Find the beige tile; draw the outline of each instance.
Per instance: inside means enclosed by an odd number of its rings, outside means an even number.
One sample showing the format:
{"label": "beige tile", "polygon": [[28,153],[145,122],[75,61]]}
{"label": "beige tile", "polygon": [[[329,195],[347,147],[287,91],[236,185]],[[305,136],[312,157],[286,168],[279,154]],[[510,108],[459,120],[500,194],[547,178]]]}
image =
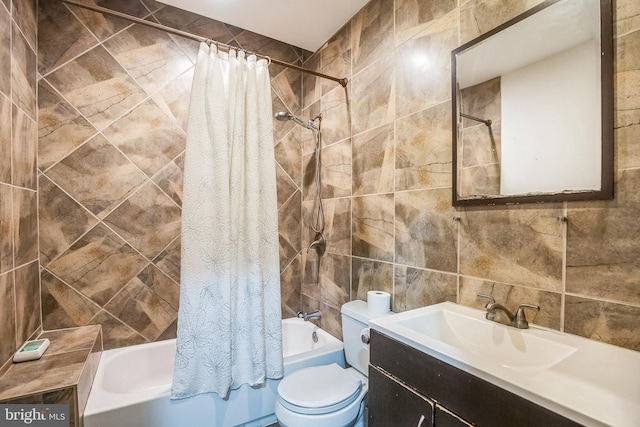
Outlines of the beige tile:
{"label": "beige tile", "polygon": [[47,355],[52,355],[71,352],[81,350],[92,350],[100,333],[100,327],[96,325],[57,330],[53,331],[45,331],[38,338],[48,338],[51,344],[47,350]]}
{"label": "beige tile", "polygon": [[372,290],[388,292],[393,296],[394,279],[393,274],[393,264],[389,263],[368,260],[352,257],[352,279],[351,300],[358,300],[367,301],[367,292]]}
{"label": "beige tile", "polygon": [[[322,165],[321,194],[322,198],[329,198],[351,196],[351,189],[352,185],[351,180],[352,169],[351,165],[352,161],[351,157],[352,153],[351,144],[351,140],[347,139],[338,143],[336,143],[322,149],[321,160]],[[305,177],[310,172],[305,170]],[[315,197],[314,193],[311,197]]]}
{"label": "beige tile", "polygon": [[302,202],[300,192],[298,191],[278,210],[279,228],[279,243],[280,265],[281,270],[292,261],[293,258],[297,255],[301,248],[301,211],[300,207]]}
{"label": "beige tile", "polygon": [[184,169],[184,152],[167,164],[159,173],[154,176],[153,180],[167,195],[171,197],[178,206],[182,206]]}
{"label": "beige tile", "polygon": [[489,301],[487,299],[478,297],[477,293],[481,293],[493,296],[496,302],[500,303],[515,313],[520,304],[526,303],[540,306],[539,312],[530,309],[526,311],[526,317],[529,322],[555,329],[561,329],[561,315],[562,305],[560,293],[542,291],[537,289],[465,277],[460,277],[460,287],[458,300],[460,304],[476,308],[483,309]]}
{"label": "beige tile", "polygon": [[7,9],[0,7],[0,93],[11,97],[11,33],[12,27],[10,14]]}
{"label": "beige tile", "polygon": [[456,302],[457,282],[456,276],[435,271],[424,270],[398,265],[394,269],[394,286],[393,309],[397,312],[418,308],[446,301]]}
{"label": "beige tile", "polygon": [[2,320],[0,323],[0,365],[8,360],[17,349],[16,341],[16,332],[15,325],[16,319],[15,315],[14,278],[14,272],[0,274],[0,311]]}
{"label": "beige tile", "polygon": [[[92,32],[101,41],[131,25],[130,21],[113,17],[74,6],[68,6],[73,12]],[[143,18],[148,14],[148,10],[144,6],[139,0],[133,0],[129,1],[123,0],[89,0],[89,3],[139,18]]]}
{"label": "beige tile", "polygon": [[296,127],[286,134],[283,138],[276,142],[275,151],[275,156],[276,160],[290,180],[292,181],[292,185],[299,187],[302,183],[302,143],[301,138],[303,129],[300,127]]}
{"label": "beige tile", "polygon": [[[349,257],[329,253],[325,253],[319,260],[319,265],[315,264],[317,258],[315,254],[308,256],[301,290],[302,294],[313,298],[323,303],[339,309],[342,305],[350,299],[350,261]],[[319,267],[320,278],[317,280],[317,271],[312,271]]]}
{"label": "beige tile", "polygon": [[[315,102],[321,99],[322,93],[322,80],[318,77],[309,73],[304,73],[302,76],[303,93],[302,91],[302,105],[305,109]],[[317,72],[321,72],[321,58],[320,54],[315,54],[304,63],[304,68]]]}
{"label": "beige tile", "polygon": [[9,98],[1,94],[0,95],[0,182],[3,183],[11,184],[12,174],[11,166],[12,166],[11,144],[12,132],[11,124],[12,118],[12,103]]}
{"label": "beige tile", "polygon": [[182,129],[151,100],[147,100],[109,126],[103,133],[107,138],[144,172],[150,177],[154,175],[185,150],[186,135]]}
{"label": "beige tile", "polygon": [[181,240],[179,236],[164,249],[158,256],[154,258],[153,262],[156,266],[177,283],[180,284],[181,246]]}
{"label": "beige tile", "polygon": [[451,186],[451,105],[449,101],[398,120],[396,128],[395,191]]}
{"label": "beige tile", "polygon": [[138,274],[148,262],[127,244],[103,225],[99,224],[49,265],[49,270],[68,284],[101,306],[105,304],[134,277]]}
{"label": "beige tile", "polygon": [[73,107],[67,102],[50,86],[46,80],[42,79],[39,83],[38,96],[39,107],[38,124],[38,166],[41,170],[45,170],[62,159],[84,142],[96,134],[97,130]]}
{"label": "beige tile", "polygon": [[92,319],[90,323],[102,326],[103,342],[104,350],[106,350],[134,345],[141,344],[148,342],[144,337],[139,334],[134,330],[103,310]]}
{"label": "beige tile", "polygon": [[322,110],[322,145],[326,146],[345,139],[350,136],[351,126],[351,116],[349,96],[349,88],[344,88],[339,85],[332,90],[325,93],[321,100]]}
{"label": "beige tile", "polygon": [[637,52],[640,47],[640,29],[615,40],[616,57],[615,62],[615,77],[614,84],[616,88],[615,101],[615,142],[617,165],[619,169],[640,167],[640,150],[636,142],[640,131],[640,100],[640,86],[638,82],[640,78],[640,61],[637,56],[630,52]]}
{"label": "beige tile", "polygon": [[382,56],[374,63],[359,73],[354,75],[351,83],[352,107],[352,135],[356,135],[362,132],[393,121],[395,117],[395,97],[394,68],[392,57],[384,50]]}
{"label": "beige tile", "polygon": [[301,294],[302,278],[301,257],[297,255],[285,268],[281,274],[281,283],[282,317],[284,318],[295,317],[296,313],[301,310]]}
{"label": "beige tile", "polygon": [[39,267],[37,262],[33,262],[19,267],[15,270],[15,286],[16,340],[16,348],[23,344],[27,339],[31,338],[41,325],[41,311],[39,295]]}
{"label": "beige tile", "polygon": [[271,85],[272,89],[288,108],[294,111],[296,111],[300,109],[302,105],[301,93],[302,81],[302,72],[291,69],[287,69],[271,79]]}
{"label": "beige tile", "polygon": [[[334,199],[327,199],[323,200],[323,207],[325,219],[325,227],[324,231],[328,252],[343,255],[350,255],[351,245],[351,229],[350,225],[351,215],[351,202],[350,198],[338,198]],[[305,227],[310,227],[311,219],[312,202],[304,202],[303,209],[305,213],[304,222]],[[308,247],[306,243],[304,247]]]}
{"label": "beige tile", "polygon": [[640,315],[640,308],[616,303],[594,300],[568,295],[566,299],[565,318],[565,332],[627,348],[640,352],[640,330],[637,326],[637,320]]}
{"label": "beige tile", "polygon": [[395,3],[395,41],[397,45],[416,36],[417,34],[425,32],[430,26],[437,25],[438,20],[447,19],[451,19],[446,15],[455,15],[458,13],[456,0],[438,0],[427,2],[412,0],[397,0]]}
{"label": "beige tile", "polygon": [[146,98],[146,94],[117,62],[101,45],[87,52],[50,74],[47,78],[50,84],[54,87],[98,129],[102,130],[124,113]]}
{"label": "beige tile", "polygon": [[0,182],[0,274],[3,274],[13,269],[14,265],[13,250],[14,250],[13,241],[13,216],[12,189],[9,185],[1,184]]}
{"label": "beige tile", "polygon": [[61,2],[53,1],[39,1],[38,26],[38,69],[40,74],[44,75],[97,44],[98,40],[81,23],[70,11],[66,5]]}
{"label": "beige tile", "polygon": [[12,113],[12,172],[14,185],[35,190],[36,186],[37,146],[37,123],[33,120],[25,113],[14,105]]}
{"label": "beige tile", "polygon": [[322,314],[322,318],[318,321],[312,321],[321,328],[335,337],[342,340],[342,327],[340,307],[335,307],[321,302],[303,294],[302,299],[302,311],[307,313],[320,310]]}
{"label": "beige tile", "polygon": [[640,4],[633,0],[616,0],[614,8],[614,36],[621,36],[630,32],[640,29]]}
{"label": "beige tile", "polygon": [[292,179],[282,167],[279,163],[276,163],[276,182],[277,190],[278,208],[279,208],[290,199],[293,194],[299,189],[292,180]]}
{"label": "beige tile", "polygon": [[[351,51],[351,24],[347,23],[328,41],[326,46],[322,49],[320,54],[321,58],[321,65],[322,73],[339,78],[345,78],[350,79],[351,75],[351,62],[352,58]],[[321,79],[323,96],[339,87],[339,84],[330,80]]]}
{"label": "beige tile", "polygon": [[401,192],[397,193],[395,197],[395,261],[399,263],[412,266],[456,273],[457,267],[457,246],[458,224],[454,219],[457,215],[455,210],[451,205],[449,189],[438,189],[421,191]]}
{"label": "beige tile", "polygon": [[52,260],[67,249],[81,236],[96,224],[97,220],[85,209],[54,184],[45,176],[41,174],[39,182],[39,190],[38,194],[39,202],[39,236],[40,262],[45,266]]}
{"label": "beige tile", "polygon": [[393,194],[378,195],[359,197],[353,197],[352,228],[352,255],[382,261],[392,261],[394,249],[394,223]]}
{"label": "beige tile", "polygon": [[15,21],[25,36],[28,42],[34,51],[36,50],[36,36],[38,24],[36,17],[38,8],[36,0],[12,0],[13,8],[12,13]]}
{"label": "beige tile", "polygon": [[[248,51],[278,59],[284,62],[301,65],[298,55],[294,47],[283,42],[249,31],[244,30],[234,36],[234,39],[240,47]],[[284,67],[272,63],[269,67],[270,76],[275,77],[285,70]]]}
{"label": "beige tile", "polygon": [[360,195],[391,192],[394,188],[394,125],[385,125],[353,137],[353,195]]}
{"label": "beige tile", "polygon": [[154,101],[166,112],[174,118],[183,131],[187,131],[188,116],[191,86],[193,80],[194,68],[192,67],[175,79],[170,82],[153,96]]}
{"label": "beige tile", "polygon": [[354,73],[358,72],[376,60],[381,52],[386,52],[392,50],[393,46],[394,36],[393,32],[394,26],[394,2],[386,0],[373,0],[366,4],[351,20],[352,62]]}
{"label": "beige tile", "polygon": [[483,208],[471,209],[461,212],[460,253],[459,270],[461,274],[491,280],[528,286],[549,291],[562,291],[562,259],[563,225],[558,219],[562,214],[561,205],[549,204],[541,208],[537,207],[513,206],[497,208]]}
{"label": "beige tile", "polygon": [[63,282],[46,270],[41,271],[41,293],[43,324],[43,329],[51,330],[78,327],[87,324],[88,321],[100,311],[100,307],[74,289]]}
{"label": "beige tile", "polygon": [[13,22],[12,29],[11,73],[11,84],[12,100],[18,107],[29,115],[32,119],[36,120],[36,55],[29,45],[17,26]]}
{"label": "beige tile", "polygon": [[15,268],[38,259],[38,230],[37,207],[37,192],[15,188],[13,190],[13,220],[14,258]]}
{"label": "beige tile", "polygon": [[133,247],[149,258],[155,257],[172,241],[179,235],[181,226],[181,212],[179,207],[153,183],[147,183],[104,219],[104,223],[108,225],[121,236]]}
{"label": "beige tile", "polygon": [[94,214],[102,218],[106,216],[140,186],[145,182],[145,176],[135,166],[101,135],[97,135],[57,164],[47,172],[47,176]]}

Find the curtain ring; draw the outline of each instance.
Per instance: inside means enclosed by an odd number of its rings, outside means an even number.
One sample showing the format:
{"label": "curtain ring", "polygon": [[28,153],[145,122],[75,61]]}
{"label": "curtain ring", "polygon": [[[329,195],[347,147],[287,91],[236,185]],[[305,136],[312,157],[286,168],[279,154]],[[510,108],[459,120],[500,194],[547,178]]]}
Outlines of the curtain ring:
{"label": "curtain ring", "polygon": [[271,65],[272,60],[271,60],[270,56],[264,56],[265,60],[266,58],[268,62],[268,66]]}
{"label": "curtain ring", "polygon": [[213,41],[211,40],[213,39],[206,38],[205,41],[206,44],[210,47]]}

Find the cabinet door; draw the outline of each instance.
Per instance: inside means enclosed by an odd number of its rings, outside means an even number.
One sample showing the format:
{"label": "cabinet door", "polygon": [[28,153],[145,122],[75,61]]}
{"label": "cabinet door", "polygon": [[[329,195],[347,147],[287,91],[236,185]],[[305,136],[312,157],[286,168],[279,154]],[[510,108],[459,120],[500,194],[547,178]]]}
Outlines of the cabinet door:
{"label": "cabinet door", "polygon": [[434,427],[473,427],[473,425],[463,420],[459,417],[437,404],[435,405],[434,422]]}
{"label": "cabinet door", "polygon": [[369,372],[368,427],[433,427],[433,403],[429,400],[370,365]]}

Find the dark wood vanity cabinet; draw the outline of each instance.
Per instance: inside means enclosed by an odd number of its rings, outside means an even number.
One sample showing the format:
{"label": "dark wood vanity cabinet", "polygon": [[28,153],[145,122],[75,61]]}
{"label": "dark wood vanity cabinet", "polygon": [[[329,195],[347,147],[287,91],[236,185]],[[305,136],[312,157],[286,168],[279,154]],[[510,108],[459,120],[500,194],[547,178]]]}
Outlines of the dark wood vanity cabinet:
{"label": "dark wood vanity cabinet", "polygon": [[[370,344],[368,427],[428,427],[466,427],[470,426],[487,427],[538,427],[542,426],[575,427],[579,424],[508,391],[397,341],[372,329]],[[422,415],[426,419],[419,424]]]}

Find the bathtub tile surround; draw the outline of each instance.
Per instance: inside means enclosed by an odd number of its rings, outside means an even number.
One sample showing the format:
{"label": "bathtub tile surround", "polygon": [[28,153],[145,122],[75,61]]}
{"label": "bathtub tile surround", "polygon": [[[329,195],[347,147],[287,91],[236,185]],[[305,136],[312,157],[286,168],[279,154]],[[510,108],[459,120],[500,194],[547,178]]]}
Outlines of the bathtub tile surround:
{"label": "bathtub tile surround", "polygon": [[[450,50],[537,5],[542,0],[520,0],[507,3],[488,0],[440,0],[427,2],[372,0],[317,53],[304,64],[319,71],[331,66],[324,63],[339,57],[341,73],[350,78],[349,88],[343,91],[350,118],[339,123],[323,122],[325,133],[339,135],[352,147],[352,195],[337,195],[324,203],[351,201],[351,273],[351,299],[365,297],[361,289],[381,289],[393,292],[393,309],[400,311],[449,300],[481,308],[476,292],[492,293],[511,308],[522,302],[538,303],[544,309],[530,315],[535,323],[640,351],[638,257],[640,232],[635,220],[638,215],[637,178],[640,159],[638,148],[638,87],[640,32],[640,12],[631,0],[615,0],[616,34],[615,94],[616,104],[616,195],[614,201],[456,209],[451,207],[451,137]],[[324,110],[338,98],[331,87],[304,76],[302,94],[305,111]],[[302,293],[304,311],[321,308],[325,324],[339,325],[339,307],[325,299],[322,290],[305,287]],[[393,186],[389,189],[382,171],[389,157],[394,159]],[[391,140],[383,146],[365,144],[373,135],[384,135]],[[347,135],[327,128],[334,126],[351,129]],[[321,288],[334,286],[329,280],[320,284]],[[332,240],[328,239],[328,253],[332,253]]]}
{"label": "bathtub tile surround", "polygon": [[4,1],[0,3],[0,311],[2,318],[0,329],[0,373],[8,369],[12,355],[25,340],[36,335],[41,327],[39,289],[38,238],[37,221],[37,185],[36,166],[37,146],[36,137],[37,133],[36,94],[37,86],[36,63],[36,23],[35,1]]}
{"label": "bathtub tile surround", "polygon": [[[41,282],[44,328],[51,329],[102,324],[105,349],[175,337],[180,275],[180,228],[186,127],[192,76],[199,43],[51,0],[39,1],[39,99],[38,145]],[[300,310],[301,192],[302,171],[300,155],[302,144],[290,123],[275,122],[279,167],[280,235],[283,294],[290,294],[282,308],[286,318]],[[223,23],[151,1],[95,0],[95,4],[256,51],[290,62],[301,63],[302,50]],[[288,110],[300,114],[302,74],[271,66],[274,110]]]}
{"label": "bathtub tile surround", "polygon": [[42,333],[38,338],[48,338],[51,344],[41,359],[12,365],[0,378],[0,403],[63,404],[69,404],[70,426],[81,426],[80,418],[84,411],[102,352],[102,339],[100,326],[88,326]]}

